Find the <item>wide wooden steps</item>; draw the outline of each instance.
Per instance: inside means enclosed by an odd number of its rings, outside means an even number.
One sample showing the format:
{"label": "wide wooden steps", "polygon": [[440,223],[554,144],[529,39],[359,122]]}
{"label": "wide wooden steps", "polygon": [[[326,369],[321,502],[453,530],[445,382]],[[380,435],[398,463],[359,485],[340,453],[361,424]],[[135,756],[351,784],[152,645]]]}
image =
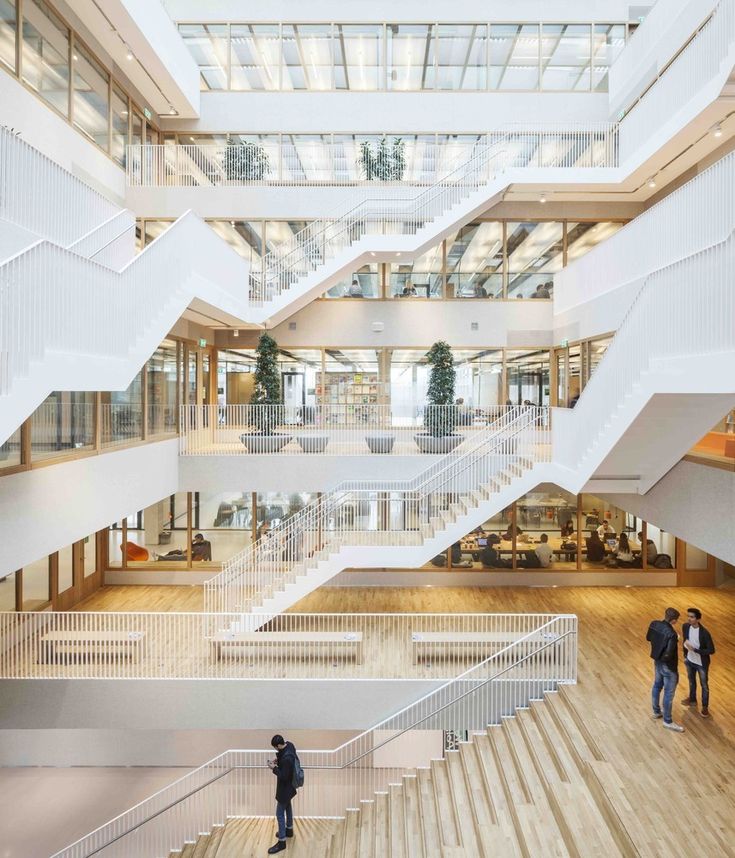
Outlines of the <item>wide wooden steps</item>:
{"label": "wide wooden steps", "polygon": [[[669,846],[665,832],[650,828],[654,819],[637,818],[644,803],[642,792],[622,783],[613,766],[606,760],[563,689],[489,728],[424,767],[406,773],[400,781],[346,812],[344,819],[295,818],[295,837],[286,842],[289,858],[468,858],[473,855],[482,858],[632,858],[642,855],[640,844],[650,842],[653,829],[657,846]],[[246,858],[264,854],[275,841],[275,819],[250,818],[231,820],[170,855],[177,858]]]}

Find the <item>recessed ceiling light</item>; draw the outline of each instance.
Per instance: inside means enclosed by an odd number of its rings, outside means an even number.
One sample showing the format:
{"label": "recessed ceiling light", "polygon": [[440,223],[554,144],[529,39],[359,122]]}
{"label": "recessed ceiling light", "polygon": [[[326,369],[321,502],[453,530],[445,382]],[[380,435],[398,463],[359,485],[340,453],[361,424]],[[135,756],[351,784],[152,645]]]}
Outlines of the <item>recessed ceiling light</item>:
{"label": "recessed ceiling light", "polygon": [[547,202],[547,198],[544,192],[542,192],[540,198],[539,197],[539,201],[541,204],[545,204]]}
{"label": "recessed ceiling light", "polygon": [[397,255],[395,256],[400,257],[401,255],[401,253],[399,252],[395,254]]}
{"label": "recessed ceiling light", "polygon": [[172,105],[170,105],[169,110],[169,115],[177,115],[178,113],[174,106]]}
{"label": "recessed ceiling light", "polygon": [[126,59],[131,62],[134,58],[134,55],[132,51],[128,48],[126,55]]}
{"label": "recessed ceiling light", "polygon": [[720,138],[723,133],[720,123],[716,123],[710,130],[715,138]]}
{"label": "recessed ceiling light", "polygon": [[647,183],[648,187],[652,189],[656,187],[656,182],[654,177],[650,177],[647,181]]}

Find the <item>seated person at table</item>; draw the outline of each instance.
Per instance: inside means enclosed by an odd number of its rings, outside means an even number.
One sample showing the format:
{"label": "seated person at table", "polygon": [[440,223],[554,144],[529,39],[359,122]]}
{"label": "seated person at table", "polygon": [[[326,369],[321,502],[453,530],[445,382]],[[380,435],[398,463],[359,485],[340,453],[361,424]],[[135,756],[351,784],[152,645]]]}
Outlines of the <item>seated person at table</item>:
{"label": "seated person at table", "polygon": [[347,296],[353,298],[360,298],[364,297],[363,293],[362,288],[357,278],[354,278],[347,292]]}
{"label": "seated person at table", "polygon": [[569,538],[573,536],[575,532],[574,520],[570,519],[562,526],[560,535],[562,539]]}
{"label": "seated person at table", "polygon": [[[658,550],[653,540],[647,538],[646,543],[646,557],[648,565],[652,565],[658,555]],[[638,533],[638,541],[641,546],[643,546],[643,533],[642,531]]]}
{"label": "seated person at table", "polygon": [[403,287],[399,297],[416,297],[417,293],[416,288],[412,284],[408,283]]}
{"label": "seated person at table", "polygon": [[524,533],[521,528],[516,524],[511,523],[508,527],[506,533],[503,534],[501,538],[507,541],[512,541],[513,537],[514,530],[517,537]]}
{"label": "seated person at table", "polygon": [[[482,550],[480,554],[480,560],[483,567],[490,568],[512,568],[512,561],[502,558],[494,546],[500,542],[499,538],[495,534],[491,534],[488,539],[488,543]],[[490,541],[494,538],[495,541]]]}
{"label": "seated person at table", "polygon": [[540,543],[536,545],[534,551],[540,562],[541,568],[545,568],[550,565],[552,558],[552,550],[548,543],[548,536],[546,533],[542,533],[540,537]]}
{"label": "seated person at table", "polygon": [[[211,544],[208,540],[204,540],[203,534],[199,533],[194,536],[191,547],[192,561],[211,561],[212,557],[211,552]],[[185,550],[175,549],[163,555],[154,554],[154,560],[159,561],[186,561],[187,553]]]}
{"label": "seated person at table", "polygon": [[585,540],[586,544],[586,548],[587,560],[591,562],[600,562],[604,559],[605,553],[605,547],[600,538],[597,531],[593,530],[590,535],[590,537]]}
{"label": "seated person at table", "polygon": [[633,560],[633,555],[629,545],[627,534],[623,532],[620,536],[617,546],[607,564],[614,567],[624,567],[631,568]]}
{"label": "seated person at table", "polygon": [[467,568],[472,567],[473,561],[471,554],[462,554],[460,542],[456,542],[452,545],[451,552],[451,556],[452,566]]}
{"label": "seated person at table", "polygon": [[488,293],[485,287],[481,283],[476,283],[474,287],[473,294],[473,298],[488,298]]}
{"label": "seated person at table", "polygon": [[611,538],[615,538],[615,532],[614,530],[607,521],[603,521],[597,529],[597,533],[601,541],[605,541]]}

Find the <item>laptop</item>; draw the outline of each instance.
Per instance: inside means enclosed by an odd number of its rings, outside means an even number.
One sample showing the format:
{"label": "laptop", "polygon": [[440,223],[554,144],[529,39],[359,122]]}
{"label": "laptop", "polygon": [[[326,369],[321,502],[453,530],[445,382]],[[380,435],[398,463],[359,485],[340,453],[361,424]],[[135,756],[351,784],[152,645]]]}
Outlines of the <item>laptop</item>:
{"label": "laptop", "polygon": [[483,548],[487,546],[488,542],[487,538],[477,538],[477,546]]}

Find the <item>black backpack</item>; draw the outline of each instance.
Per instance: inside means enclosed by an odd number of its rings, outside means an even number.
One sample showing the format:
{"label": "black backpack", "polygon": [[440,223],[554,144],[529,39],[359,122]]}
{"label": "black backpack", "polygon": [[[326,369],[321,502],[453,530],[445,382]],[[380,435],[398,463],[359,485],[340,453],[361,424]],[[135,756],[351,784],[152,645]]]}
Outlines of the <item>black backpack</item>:
{"label": "black backpack", "polygon": [[298,790],[304,786],[304,771],[301,765],[298,755],[294,754],[294,759],[292,779],[292,786]]}

